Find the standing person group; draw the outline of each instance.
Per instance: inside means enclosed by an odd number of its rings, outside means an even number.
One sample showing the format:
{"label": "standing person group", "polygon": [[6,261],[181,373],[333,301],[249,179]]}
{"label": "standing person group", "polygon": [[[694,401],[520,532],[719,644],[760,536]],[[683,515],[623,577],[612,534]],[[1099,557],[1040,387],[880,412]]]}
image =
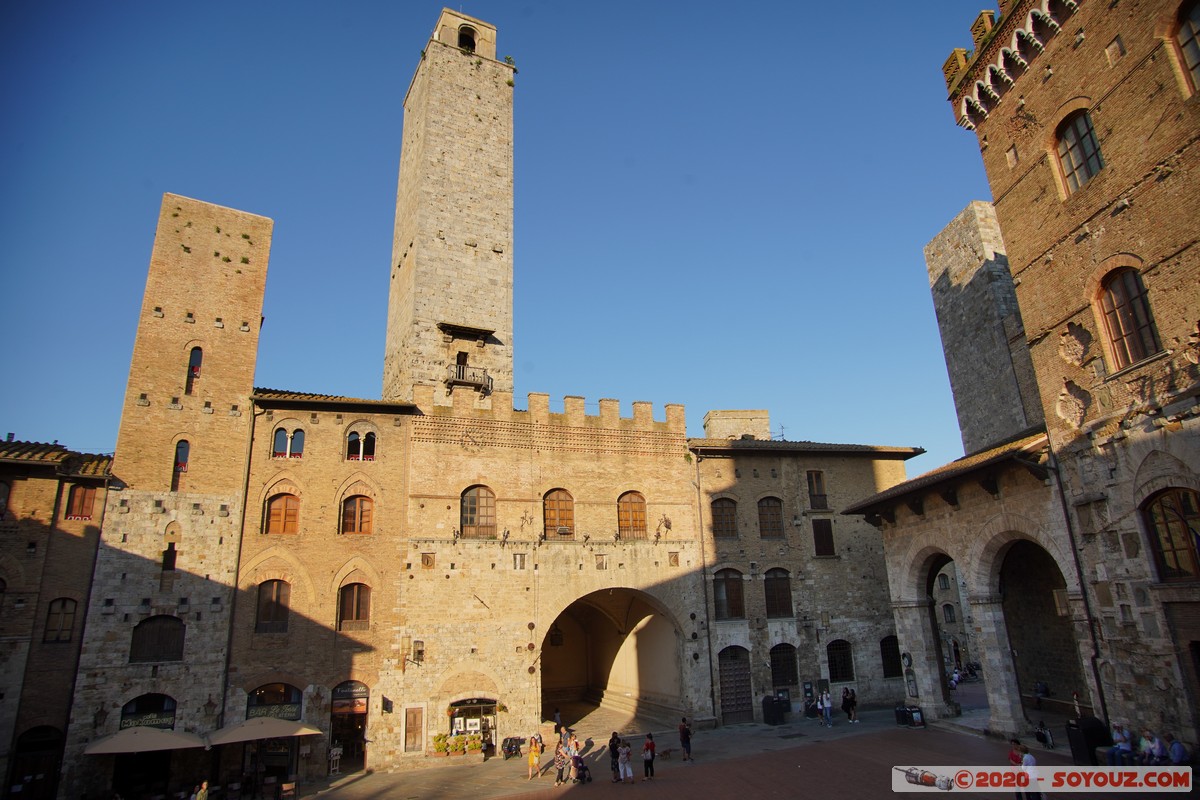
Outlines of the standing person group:
{"label": "standing person group", "polygon": [[849,722],[854,723],[858,722],[857,715],[857,702],[856,693],[854,689],[847,687],[843,689],[841,707],[843,711],[847,716]]}

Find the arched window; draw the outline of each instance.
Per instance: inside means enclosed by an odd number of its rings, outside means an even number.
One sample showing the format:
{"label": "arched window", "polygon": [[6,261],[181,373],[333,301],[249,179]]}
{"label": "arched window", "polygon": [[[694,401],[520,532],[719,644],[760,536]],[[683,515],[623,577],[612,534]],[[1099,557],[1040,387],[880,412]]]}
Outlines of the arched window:
{"label": "arched window", "polygon": [[758,517],[760,534],[761,538],[780,538],[784,536],[782,516],[782,501],[775,497],[767,497],[758,501]]}
{"label": "arched window", "polygon": [[714,538],[737,538],[736,513],[736,501],[726,498],[721,498],[713,501],[711,505],[713,533]]}
{"label": "arched window", "polygon": [[273,435],[272,458],[302,458],[305,440],[305,432],[299,428],[291,430],[280,426]]}
{"label": "arched window", "polygon": [[946,623],[956,623],[956,615],[954,607],[952,604],[946,604],[942,606],[943,616],[943,621]]}
{"label": "arched window", "polygon": [[1080,110],[1066,118],[1059,126],[1056,133],[1059,160],[1069,193],[1073,193],[1083,186],[1105,166],[1097,143],[1092,122],[1087,110]]}
{"label": "arched window", "polygon": [[174,727],[175,722],[176,702],[171,696],[154,693],[141,695],[125,704],[121,710],[121,728],[143,726],[170,729]]}
{"label": "arched window", "polygon": [[1200,0],[1193,0],[1181,7],[1179,19],[1179,28],[1176,34],[1176,39],[1180,52],[1181,61],[1188,78],[1192,92],[1200,88]]}
{"label": "arched window", "polygon": [[475,52],[476,46],[476,32],[471,26],[461,26],[458,32],[458,47],[463,50],[471,53]]}
{"label": "arched window", "polygon": [[247,701],[246,718],[268,717],[274,719],[301,720],[303,701],[303,692],[297,687],[284,683],[274,683],[260,686],[248,694]]}
{"label": "arched window", "polygon": [[792,644],[783,643],[773,647],[770,651],[770,659],[772,687],[775,689],[795,687],[799,685],[796,650]]}
{"label": "arched window", "polygon": [[372,432],[363,433],[351,432],[347,437],[347,446],[346,459],[352,461],[374,461],[375,455],[376,435]]}
{"label": "arched window", "polygon": [[176,570],[176,565],[178,552],[174,542],[168,542],[167,547],[162,553],[162,572],[172,572]]}
{"label": "arched window", "polygon": [[1156,562],[1160,581],[1192,581],[1200,579],[1200,556],[1197,539],[1200,533],[1200,494],[1188,488],[1171,488],[1154,495],[1143,507],[1142,513]]}
{"label": "arched window", "polygon": [[190,352],[185,384],[185,394],[192,395],[195,382],[199,380],[201,372],[201,367],[203,356],[201,347],[193,347]]}
{"label": "arched window", "polygon": [[766,572],[764,581],[766,608],[766,613],[769,618],[785,618],[793,616],[792,600],[790,584],[790,576],[787,570],[779,568],[773,568]]}
{"label": "arched window", "polygon": [[834,682],[848,682],[854,680],[854,670],[851,645],[848,641],[838,639],[831,642],[827,645],[827,655],[829,667],[829,681]]}
{"label": "arched window", "polygon": [[172,474],[171,491],[182,491],[185,487],[185,477],[189,467],[190,453],[190,443],[186,440],[180,440],[176,445],[175,450]]}
{"label": "arched window", "polygon": [[647,534],[646,525],[646,505],[644,496],[634,490],[621,495],[618,500],[618,534],[621,539],[645,539]]}
{"label": "arched window", "polygon": [[95,496],[95,487],[75,485],[70,488],[66,519],[71,520],[91,520]]}
{"label": "arched window", "polygon": [[359,583],[353,583],[342,587],[339,592],[338,623],[338,631],[361,631],[369,629],[370,589],[367,585]]}
{"label": "arched window", "polygon": [[714,576],[714,596],[715,616],[717,620],[745,618],[742,574],[735,569],[723,569],[716,572]]}
{"label": "arched window", "polygon": [[545,535],[548,539],[557,537],[566,538],[574,536],[573,498],[566,490],[557,489],[549,492],[545,495],[543,502],[544,524]]}
{"label": "arched window", "polygon": [[259,584],[258,589],[255,633],[285,633],[288,628],[288,622],[290,594],[290,584],[282,580],[268,580]]}
{"label": "arched window", "polygon": [[889,635],[880,640],[879,646],[883,677],[888,678],[903,677],[903,667],[899,648],[898,639],[895,635]]}
{"label": "arched window", "polygon": [[298,534],[299,497],[286,493],[273,496],[268,500],[266,518],[266,534]]}
{"label": "arched window", "polygon": [[495,538],[496,532],[495,505],[495,495],[487,486],[475,486],[466,490],[461,496],[460,513],[460,535],[465,538]]}
{"label": "arched window", "polygon": [[74,599],[66,598],[59,598],[52,601],[49,605],[43,639],[44,642],[70,642],[72,638],[73,627],[76,613],[77,603]]}
{"label": "arched window", "polygon": [[372,534],[372,525],[373,503],[371,499],[365,496],[357,495],[345,499],[342,504],[342,512],[341,533],[346,534]]}
{"label": "arched window", "polygon": [[180,618],[169,615],[156,615],[148,618],[134,627],[129,658],[129,663],[182,661],[186,626]]}
{"label": "arched window", "polygon": [[1161,350],[1149,304],[1147,293],[1137,270],[1127,267],[1115,271],[1106,276],[1102,284],[1100,303],[1106,334],[1111,350],[1115,370],[1123,369],[1156,353]]}

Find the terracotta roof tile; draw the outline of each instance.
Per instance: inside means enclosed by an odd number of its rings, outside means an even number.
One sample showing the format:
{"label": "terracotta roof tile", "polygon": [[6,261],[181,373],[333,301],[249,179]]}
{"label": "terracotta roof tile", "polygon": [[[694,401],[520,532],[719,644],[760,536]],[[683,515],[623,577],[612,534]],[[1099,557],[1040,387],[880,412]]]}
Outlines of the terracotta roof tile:
{"label": "terracotta roof tile", "polygon": [[0,462],[37,463],[55,466],[58,472],[65,474],[106,478],[111,475],[112,456],[105,454],[90,454],[76,452],[56,443],[49,444],[36,442],[6,441],[0,443]]}
{"label": "terracotta roof tile", "polygon": [[921,447],[899,447],[870,445],[825,443],[806,441],[792,441],[745,439],[689,439],[688,444],[690,449],[699,450],[752,451],[775,452],[802,452],[840,454],[866,454],[899,456],[905,459],[917,456],[925,452]]}
{"label": "terracotta roof tile", "polygon": [[853,504],[841,513],[848,514],[861,514],[874,507],[893,503],[908,495],[922,492],[932,487],[961,477],[965,475],[1008,460],[1015,460],[1021,455],[1040,451],[1047,443],[1046,433],[1040,430],[989,449],[968,455]]}

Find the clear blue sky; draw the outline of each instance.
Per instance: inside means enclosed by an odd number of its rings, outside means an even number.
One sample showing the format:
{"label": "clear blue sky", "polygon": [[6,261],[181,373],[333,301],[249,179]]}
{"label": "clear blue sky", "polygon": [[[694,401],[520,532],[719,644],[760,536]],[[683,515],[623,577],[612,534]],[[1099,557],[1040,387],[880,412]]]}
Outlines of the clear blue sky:
{"label": "clear blue sky", "polygon": [[[591,414],[600,398],[619,398],[626,416],[633,400],[684,404],[692,436],[709,409],[769,408],[773,431],[791,440],[926,447],[929,453],[907,464],[912,476],[963,455],[921,250],[971,199],[990,199],[974,135],[955,126],[939,68],[953,47],[971,47],[969,28],[981,6],[958,2],[892,3],[474,0],[453,7],[498,26],[498,53],[515,58],[515,391],[521,408],[526,392],[584,396]],[[373,398],[380,397],[388,275],[404,92],[442,7],[438,2],[82,2],[11,0],[0,5],[0,228],[5,295],[0,324],[0,432],[98,453],[114,446],[160,197],[169,191],[273,218],[275,224],[256,386]]]}

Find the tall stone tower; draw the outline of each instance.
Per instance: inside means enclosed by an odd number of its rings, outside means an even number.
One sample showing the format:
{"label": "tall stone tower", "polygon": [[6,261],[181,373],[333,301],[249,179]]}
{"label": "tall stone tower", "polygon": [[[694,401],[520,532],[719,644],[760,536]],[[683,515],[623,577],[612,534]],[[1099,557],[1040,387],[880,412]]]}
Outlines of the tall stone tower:
{"label": "tall stone tower", "polygon": [[383,390],[384,399],[411,401],[413,384],[438,386],[434,403],[449,404],[453,390],[484,394],[512,390],[513,75],[514,67],[496,58],[496,31],[494,26],[445,8],[440,17],[406,95],[390,282]]}
{"label": "tall stone tower", "polygon": [[67,739],[62,797],[104,793],[112,784],[104,764],[82,756],[91,741],[144,724],[200,734],[220,727],[232,594],[235,586],[252,411],[250,407],[273,222],[265,218],[169,194],[162,200],[113,463],[113,485],[108,494]]}
{"label": "tall stone tower", "polygon": [[965,453],[970,455],[1044,424],[1039,396],[1016,294],[998,224],[991,203],[973,201],[925,247],[925,259]]}

